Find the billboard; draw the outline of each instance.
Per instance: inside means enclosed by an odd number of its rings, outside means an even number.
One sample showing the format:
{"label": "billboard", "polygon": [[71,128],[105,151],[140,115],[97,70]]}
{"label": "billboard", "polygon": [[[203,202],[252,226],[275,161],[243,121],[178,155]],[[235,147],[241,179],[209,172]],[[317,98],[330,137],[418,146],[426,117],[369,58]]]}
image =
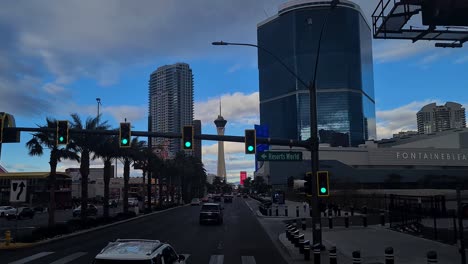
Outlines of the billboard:
{"label": "billboard", "polygon": [[240,184],[243,185],[244,183],[244,181],[247,177],[247,172],[245,171],[241,171],[240,174]]}

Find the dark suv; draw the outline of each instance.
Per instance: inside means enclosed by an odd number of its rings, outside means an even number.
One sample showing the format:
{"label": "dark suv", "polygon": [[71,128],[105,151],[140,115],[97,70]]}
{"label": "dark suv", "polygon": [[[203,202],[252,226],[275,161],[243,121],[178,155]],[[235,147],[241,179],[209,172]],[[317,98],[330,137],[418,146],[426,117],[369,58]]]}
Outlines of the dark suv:
{"label": "dark suv", "polygon": [[223,222],[223,213],[222,211],[223,209],[220,204],[216,203],[204,203],[201,209],[199,220],[200,224],[202,224],[206,222],[210,223],[213,222],[220,224],[224,223]]}

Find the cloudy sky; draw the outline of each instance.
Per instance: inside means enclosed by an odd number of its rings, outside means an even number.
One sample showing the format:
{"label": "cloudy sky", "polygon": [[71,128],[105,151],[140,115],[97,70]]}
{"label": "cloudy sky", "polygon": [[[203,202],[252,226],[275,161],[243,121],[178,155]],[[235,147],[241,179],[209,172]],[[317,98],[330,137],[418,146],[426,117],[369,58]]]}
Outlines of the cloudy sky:
{"label": "cloudy sky", "polygon": [[[78,112],[83,118],[96,115],[97,107],[95,98],[101,97],[103,117],[115,128],[126,117],[133,125],[135,130],[146,130],[149,74],[159,66],[179,62],[188,62],[194,71],[195,91],[195,118],[203,120],[203,133],[214,134],[215,128],[212,122],[216,118],[219,98],[223,101],[223,116],[228,120],[226,134],[241,135],[243,130],[258,122],[258,76],[256,50],[243,47],[216,47],[209,44],[217,40],[256,43],[256,24],[275,13],[283,0],[199,0],[195,1],[179,0],[140,0],[136,5],[134,1],[88,0],[58,1],[8,1],[1,4],[0,16],[0,110],[15,115],[17,126],[33,127],[43,123],[47,116],[65,120],[71,113]],[[430,102],[456,101],[465,105],[468,101],[468,51],[466,47],[461,49],[442,49],[434,47],[434,42],[422,42],[374,40],[374,76],[379,138],[389,137],[392,133],[415,128],[415,114],[420,107]],[[3,144],[1,163],[10,171],[29,171],[48,170],[47,155],[41,158],[28,156],[25,144],[31,136],[23,132],[20,144]],[[243,144],[226,143],[226,167],[231,180],[237,180],[240,170],[253,171],[253,159],[242,154]],[[204,162],[209,172],[216,172],[216,142],[203,142]],[[371,14],[378,0],[355,0],[361,7],[370,22]],[[60,170],[77,164],[67,161],[60,164]],[[92,166],[101,166],[101,161],[95,160]]]}

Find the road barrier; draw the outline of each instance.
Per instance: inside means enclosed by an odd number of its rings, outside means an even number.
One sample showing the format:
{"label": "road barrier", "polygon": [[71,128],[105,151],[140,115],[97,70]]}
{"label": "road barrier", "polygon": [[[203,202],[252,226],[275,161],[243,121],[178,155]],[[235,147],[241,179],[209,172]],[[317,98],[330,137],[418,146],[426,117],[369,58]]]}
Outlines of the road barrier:
{"label": "road barrier", "polygon": [[363,226],[366,227],[367,227],[367,216],[365,213],[362,218],[363,220]]}
{"label": "road barrier", "polygon": [[305,238],[304,234],[299,234],[297,240],[295,241],[297,241],[295,245],[295,247],[300,247],[301,240],[302,241],[304,241],[304,236]]}
{"label": "road barrier", "polygon": [[385,250],[385,264],[394,264],[394,251],[392,247],[387,247]]}
{"label": "road barrier", "polygon": [[354,251],[352,252],[353,262],[351,263],[356,264],[361,264],[362,262],[361,254],[360,251]]}
{"label": "road barrier", "polygon": [[306,219],[304,218],[301,219],[302,230],[306,230]]}
{"label": "road barrier", "polygon": [[296,217],[299,217],[299,206],[296,206]]}
{"label": "road barrier", "polygon": [[308,240],[304,241],[304,260],[310,260],[310,242],[311,241]]}
{"label": "road barrier", "polygon": [[337,251],[335,246],[334,246],[330,248],[329,253],[329,263],[332,264],[337,264]]}
{"label": "road barrier", "polygon": [[277,205],[276,208],[276,216],[279,216],[279,209]]}
{"label": "road barrier", "polygon": [[345,223],[345,227],[348,228],[349,228],[349,217],[347,211],[345,214],[345,220],[344,218]]}
{"label": "road barrier", "polygon": [[333,229],[333,218],[334,217],[330,216],[328,218],[328,224],[330,229]]}
{"label": "road barrier", "polygon": [[380,216],[380,222],[381,226],[385,226],[385,215],[383,211],[381,211]]}
{"label": "road barrier", "polygon": [[288,217],[288,208],[289,207],[285,206],[285,216]]}
{"label": "road barrier", "polygon": [[427,254],[427,264],[431,264],[438,263],[437,254],[435,251],[429,251]]}
{"label": "road barrier", "polygon": [[315,244],[314,245],[313,253],[314,255],[314,263],[321,263],[321,256],[320,251],[321,253],[321,247],[319,243]]}

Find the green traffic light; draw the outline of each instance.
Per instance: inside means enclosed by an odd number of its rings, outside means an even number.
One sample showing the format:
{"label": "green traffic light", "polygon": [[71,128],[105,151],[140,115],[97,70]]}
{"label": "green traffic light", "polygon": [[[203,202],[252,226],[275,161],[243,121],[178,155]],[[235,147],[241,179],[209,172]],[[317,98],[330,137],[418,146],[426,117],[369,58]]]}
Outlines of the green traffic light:
{"label": "green traffic light", "polygon": [[186,141],[185,143],[185,147],[189,148],[190,146],[191,148],[191,142],[190,141]]}
{"label": "green traffic light", "polygon": [[251,152],[255,149],[254,148],[253,146],[248,146],[248,148],[247,148],[249,152]]}
{"label": "green traffic light", "polygon": [[125,138],[123,139],[122,140],[122,144],[126,145],[128,142],[129,141]]}
{"label": "green traffic light", "polygon": [[321,187],[320,190],[321,193],[326,193],[327,189],[325,187]]}
{"label": "green traffic light", "polygon": [[60,136],[59,139],[60,142],[63,142],[64,141],[64,137],[62,136]]}

